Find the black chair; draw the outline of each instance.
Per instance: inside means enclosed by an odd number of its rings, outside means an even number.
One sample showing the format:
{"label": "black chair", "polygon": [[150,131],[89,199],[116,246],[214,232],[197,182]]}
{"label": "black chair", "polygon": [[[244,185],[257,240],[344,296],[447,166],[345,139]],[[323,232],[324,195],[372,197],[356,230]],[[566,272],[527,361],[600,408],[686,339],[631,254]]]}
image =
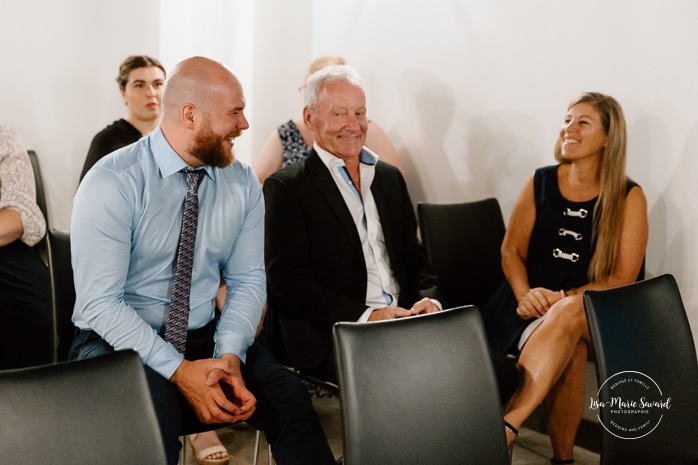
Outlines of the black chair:
{"label": "black chair", "polygon": [[[598,402],[607,403],[605,407],[598,407],[599,419],[604,429],[602,440],[601,465],[654,465],[659,464],[686,465],[698,463],[698,404],[696,400],[698,381],[698,365],[694,341],[676,281],[671,275],[663,275],[655,278],[608,290],[584,292],[584,302],[589,329],[596,359],[596,367],[599,384]],[[670,398],[670,405],[642,408],[641,398],[662,402]],[[618,399],[636,404],[617,405]]]}
{"label": "black chair", "polygon": [[[36,202],[44,217],[48,225],[48,213],[44,188],[41,172],[37,155],[35,151],[29,150],[27,153],[32,165],[33,173],[35,181],[36,193]],[[42,259],[46,265],[48,263],[48,252],[47,239],[43,238],[36,246]]]}
{"label": "black chair", "polygon": [[45,194],[43,182],[41,172],[37,155],[35,151],[31,150],[27,152],[32,165],[36,188],[36,202],[44,216],[47,222],[48,220],[48,214]]}
{"label": "black chair", "polygon": [[54,362],[66,361],[75,332],[75,328],[71,320],[76,298],[73,277],[73,271],[71,261],[70,236],[68,232],[55,229],[49,229],[48,234],[49,265],[51,281],[54,345]]}
{"label": "black chair", "polygon": [[417,208],[421,238],[435,274],[438,278],[439,288],[449,306],[475,305],[482,309],[504,278],[501,266],[501,246],[505,232],[505,226],[498,200],[489,198],[484,200],[454,204],[438,204],[420,203]]}
{"label": "black chair", "polygon": [[479,311],[473,305],[426,315],[375,323],[336,323],[333,332],[339,379],[345,461],[346,465],[397,464],[473,464],[508,465],[509,459],[497,383]]}
{"label": "black chair", "polygon": [[3,463],[20,465],[53,464],[89,465],[102,464],[158,465],[166,463],[164,447],[140,357],[134,351],[123,351],[90,359],[0,372],[0,455]]}

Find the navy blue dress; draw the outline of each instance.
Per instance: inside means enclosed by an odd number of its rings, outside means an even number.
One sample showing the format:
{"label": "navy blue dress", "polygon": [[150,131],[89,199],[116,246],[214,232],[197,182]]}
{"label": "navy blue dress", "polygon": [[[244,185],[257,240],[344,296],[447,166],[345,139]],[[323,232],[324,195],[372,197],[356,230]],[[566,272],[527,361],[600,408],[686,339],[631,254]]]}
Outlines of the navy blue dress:
{"label": "navy blue dress", "polygon": [[[530,238],[526,265],[530,288],[541,287],[553,290],[576,288],[588,283],[587,271],[596,246],[592,239],[594,207],[598,198],[582,202],[572,202],[563,197],[559,189],[557,172],[559,164],[536,169],[534,176],[534,194],[536,210],[536,217]],[[489,338],[494,348],[505,353],[512,353],[521,333],[530,321],[524,320],[516,315],[517,301],[507,281],[505,280],[482,312]],[[636,186],[636,183],[628,179],[626,193]]]}

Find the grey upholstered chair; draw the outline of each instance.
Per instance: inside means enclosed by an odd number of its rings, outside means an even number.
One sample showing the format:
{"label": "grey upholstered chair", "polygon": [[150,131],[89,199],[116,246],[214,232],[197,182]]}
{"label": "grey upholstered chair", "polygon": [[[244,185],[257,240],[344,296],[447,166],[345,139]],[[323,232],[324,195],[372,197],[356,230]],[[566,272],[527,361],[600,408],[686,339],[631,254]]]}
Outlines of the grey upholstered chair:
{"label": "grey upholstered chair", "polygon": [[474,464],[507,465],[509,461],[498,389],[479,311],[473,305],[426,315],[374,323],[337,323],[334,327],[334,339],[339,379],[345,463],[351,465],[429,464],[452,465]]}
{"label": "grey upholstered chair", "polygon": [[0,371],[0,455],[3,463],[17,465],[54,464],[89,465],[157,465],[166,463],[164,449],[143,366],[139,356],[134,351],[123,351],[89,359],[15,370]]}
{"label": "grey upholstered chair", "polygon": [[[596,369],[600,388],[597,401],[611,405],[614,399],[622,399],[626,406],[598,408],[600,421],[603,427],[601,465],[654,465],[659,464],[686,465],[698,463],[698,404],[696,400],[698,381],[698,365],[694,341],[676,281],[671,275],[664,275],[621,287],[599,291],[585,291],[584,302],[590,334],[596,359]],[[641,398],[646,402],[669,402],[663,407],[642,407]]]}

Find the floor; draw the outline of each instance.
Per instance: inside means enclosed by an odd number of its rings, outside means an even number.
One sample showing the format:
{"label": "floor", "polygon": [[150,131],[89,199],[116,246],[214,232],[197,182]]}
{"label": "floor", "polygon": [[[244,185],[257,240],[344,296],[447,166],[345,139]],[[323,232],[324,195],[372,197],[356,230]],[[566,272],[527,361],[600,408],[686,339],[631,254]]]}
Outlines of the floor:
{"label": "floor", "polygon": [[[547,465],[551,456],[549,440],[545,435],[523,428],[513,450],[513,465]],[[231,455],[230,465],[242,465],[253,464],[255,437],[256,431],[246,424],[242,424],[217,431],[219,436]],[[342,456],[341,430],[339,400],[335,398],[314,398],[314,404],[329,440],[332,449],[336,457]],[[599,455],[581,448],[575,448],[575,465],[599,465]],[[257,465],[268,465],[268,449],[263,435],[261,435],[261,443]],[[188,453],[185,465],[196,465],[197,463],[191,452],[191,447],[187,448]]]}

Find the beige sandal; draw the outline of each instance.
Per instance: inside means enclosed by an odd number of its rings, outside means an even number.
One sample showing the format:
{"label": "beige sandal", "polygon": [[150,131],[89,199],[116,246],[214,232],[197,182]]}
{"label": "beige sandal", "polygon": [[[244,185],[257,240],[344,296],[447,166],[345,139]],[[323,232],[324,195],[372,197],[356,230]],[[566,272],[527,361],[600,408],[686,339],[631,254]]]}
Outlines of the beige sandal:
{"label": "beige sandal", "polygon": [[[228,464],[230,458],[227,449],[221,444],[208,447],[197,452],[193,444],[196,438],[197,434],[190,434],[188,438],[193,450],[197,463],[201,465],[221,465]],[[211,456],[218,453],[224,453],[225,456],[221,458],[208,458]]]}

